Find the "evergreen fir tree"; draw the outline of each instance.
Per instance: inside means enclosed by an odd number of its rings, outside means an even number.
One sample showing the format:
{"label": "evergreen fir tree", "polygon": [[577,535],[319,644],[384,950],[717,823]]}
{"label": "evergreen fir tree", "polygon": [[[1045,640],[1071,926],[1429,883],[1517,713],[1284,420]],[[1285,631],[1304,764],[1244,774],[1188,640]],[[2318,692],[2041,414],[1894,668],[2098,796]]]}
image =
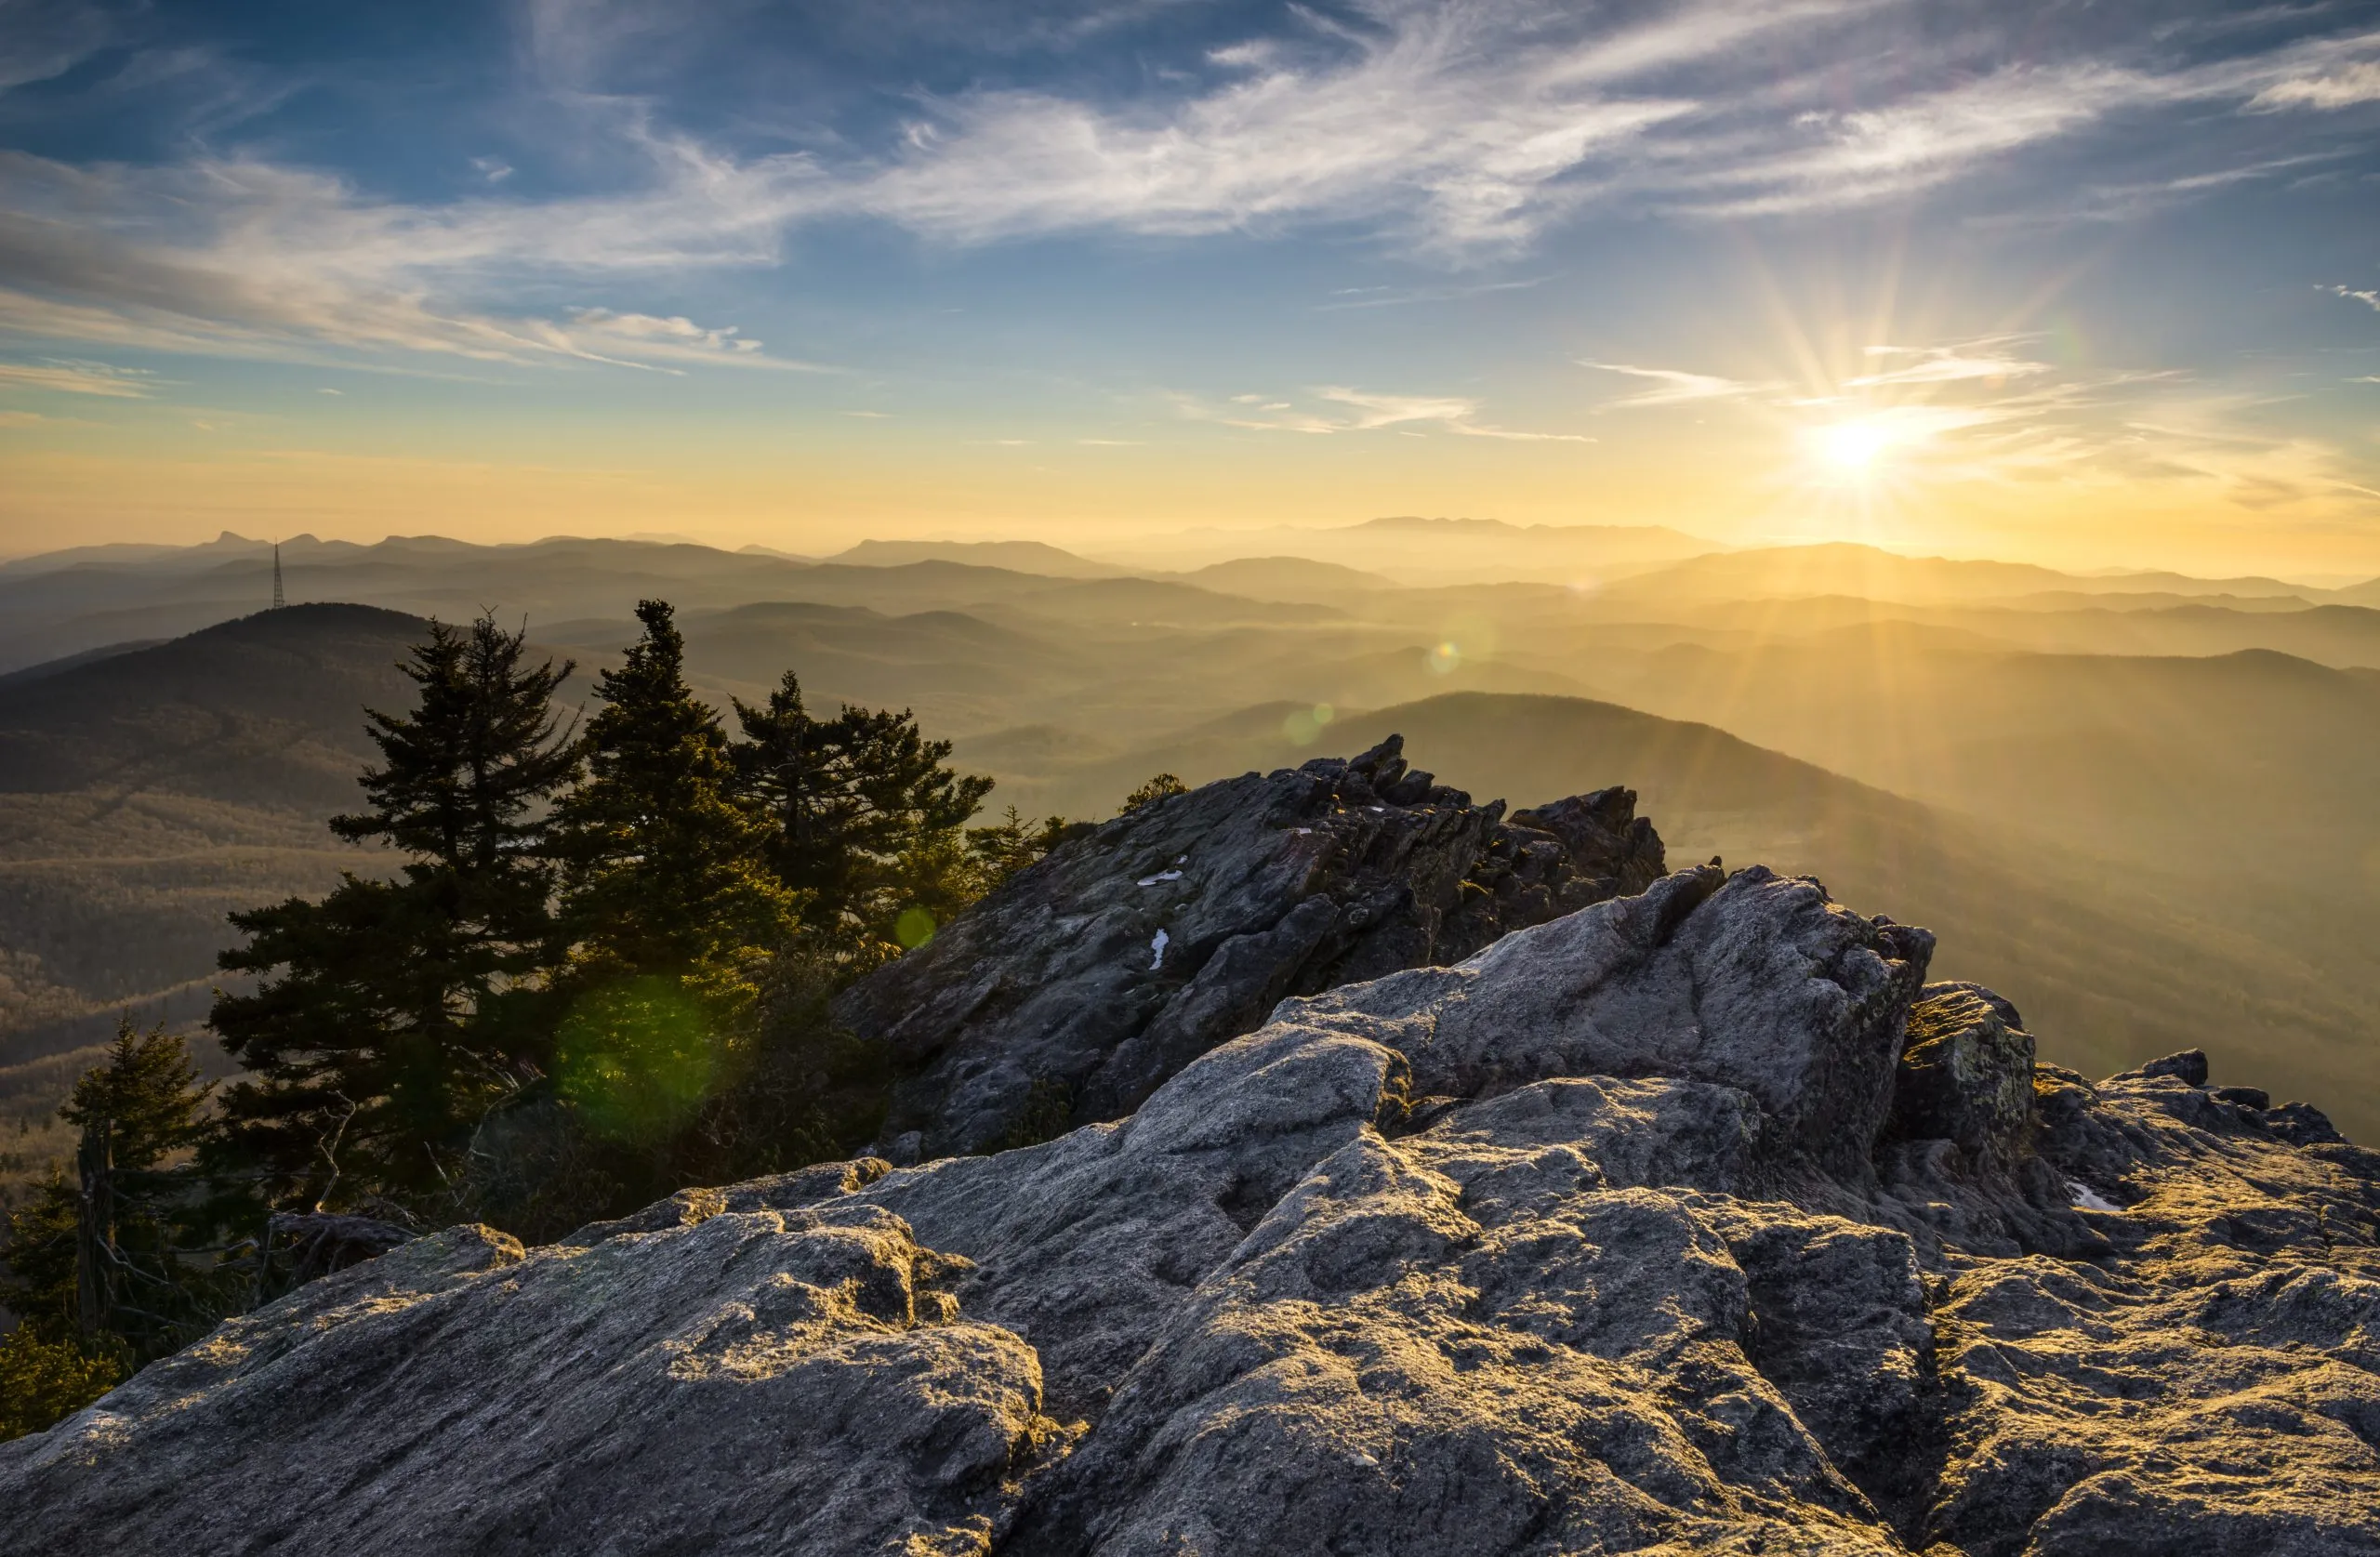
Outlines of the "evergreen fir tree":
{"label": "evergreen fir tree", "polygon": [[564,867],[562,921],[574,948],[566,983],[572,1004],[557,1036],[558,1076],[562,1095],[599,1136],[655,1144],[720,1085],[752,1035],[761,964],[795,932],[797,898],[767,870],[761,857],[772,830],[759,806],[744,798],[719,719],[683,681],[683,642],[668,603],[647,600],[637,608],[645,631],[618,669],[602,673],[586,738],[587,780],[558,805],[554,848]]}
{"label": "evergreen fir tree", "polygon": [[393,881],[347,876],[324,901],[293,900],[231,917],[249,942],[218,958],[225,970],[262,977],[254,994],[218,996],[210,1023],[250,1075],[225,1095],[223,1133],[209,1154],[219,1168],[264,1171],[268,1199],[386,1196],[402,1203],[443,1194],[475,1121],[546,1063],[548,1042],[539,978],[561,956],[550,909],[554,870],[544,855],[545,806],[576,772],[578,754],[552,711],[552,699],[573,666],[527,663],[525,631],[507,632],[484,616],[466,629],[435,623],[403,670],[420,691],[415,709],[403,715],[366,711],[382,762],[361,776],[370,809],[333,820],[333,831],[352,841],[379,840],[408,857]]}
{"label": "evergreen fir tree", "polygon": [[1128,815],[1148,805],[1188,792],[1188,787],[1180,778],[1170,772],[1158,772],[1128,795],[1119,806],[1118,816]]}
{"label": "evergreen fir tree", "polygon": [[646,600],[636,610],[645,630],[619,669],[603,671],[595,694],[603,706],[589,722],[586,734],[587,780],[558,805],[554,849],[565,866],[562,923],[572,941],[580,982],[623,975],[687,974],[735,967],[756,948],[774,949],[794,926],[794,899],[761,865],[771,830],[764,815],[742,796],[726,738],[712,709],[696,700],[683,680],[683,643],[668,603]]}
{"label": "evergreen fir tree", "polygon": [[198,1142],[205,1128],[203,1115],[215,1084],[202,1081],[185,1038],[160,1024],[143,1033],[127,1017],[122,1018],[103,1061],[79,1077],[59,1116],[79,1129],[105,1120],[111,1128],[114,1165],[124,1171],[153,1170],[168,1157]]}
{"label": "evergreen fir tree", "polygon": [[160,1169],[200,1139],[211,1084],[201,1084],[185,1040],[161,1027],[143,1033],[126,1019],[101,1063],[79,1077],[60,1116],[78,1128],[106,1128],[114,1188],[109,1277],[115,1299],[107,1308],[103,1334],[81,1334],[77,1253],[81,1201],[79,1183],[58,1170],[29,1202],[10,1215],[0,1257],[7,1269],[0,1298],[18,1317],[18,1328],[0,1341],[0,1439],[40,1430],[95,1398],[133,1366],[185,1344],[212,1325],[222,1306],[206,1264],[184,1260],[175,1250],[196,1244],[197,1196],[188,1178]]}
{"label": "evergreen fir tree", "polygon": [[985,892],[996,889],[1011,877],[1042,859],[1058,844],[1091,825],[1069,823],[1064,816],[1052,815],[1037,824],[1026,823],[1015,806],[1009,806],[999,823],[968,830],[969,851],[975,861],[980,889]]}
{"label": "evergreen fir tree", "polygon": [[[103,1122],[109,1127],[112,1168],[121,1175],[149,1175],[168,1158],[199,1141],[205,1106],[213,1087],[200,1082],[184,1039],[159,1027],[144,1034],[125,1018],[103,1061],[79,1077],[59,1116],[80,1130]],[[51,1339],[71,1339],[78,1333],[75,1237],[80,1186],[60,1171],[27,1204],[11,1215],[5,1253],[7,1279],[0,1284],[0,1300],[25,1323]],[[129,1192],[119,1197],[117,1241],[131,1250],[154,1256],[169,1241],[173,1197]]]}
{"label": "evergreen fir tree", "polygon": [[924,739],[912,714],[844,707],[833,719],[816,719],[806,708],[796,674],[788,670],[764,706],[734,706],[747,743],[734,749],[746,784],[774,823],[767,858],[782,882],[807,895],[813,930],[843,940],[916,943],[902,922],[945,920],[981,892],[980,874],[961,832],[994,785],[990,778],[959,774],[945,766],[952,743]]}

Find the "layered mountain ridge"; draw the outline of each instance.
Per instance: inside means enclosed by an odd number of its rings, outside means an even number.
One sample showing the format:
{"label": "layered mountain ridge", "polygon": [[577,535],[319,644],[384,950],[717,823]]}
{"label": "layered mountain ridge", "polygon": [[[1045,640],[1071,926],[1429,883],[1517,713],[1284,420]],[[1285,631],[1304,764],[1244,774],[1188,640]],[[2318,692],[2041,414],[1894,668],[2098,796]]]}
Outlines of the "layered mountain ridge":
{"label": "layered mountain ridge", "polygon": [[[1307,979],[1238,1037],[1218,1018],[1162,1058],[1144,1098],[1038,1143],[897,1167],[878,1156],[697,1191],[538,1249],[475,1226],[419,1239],[231,1323],[47,1432],[0,1448],[0,1550],[371,1552],[1431,1553],[1726,1552],[2327,1554],[2380,1550],[2380,1154],[2347,1144],[2315,1109],[2213,1079],[2190,1052],[2096,1082],[2041,1062],[2018,1009],[1977,984],[1928,983],[1934,936],[1834,903],[1817,881],[1714,864],[1660,875],[1657,840],[1607,793],[1505,819],[1398,767],[1395,750],[1207,786],[1094,829],[1024,874],[944,933],[955,948],[856,988],[853,1009],[945,1009],[943,1055],[1115,1057],[1147,1026],[1054,1043],[1066,1013],[1103,1005],[1167,1013],[1218,964]],[[1425,838],[1461,834],[1488,861],[1498,828],[1535,866],[1434,895]],[[1301,947],[1263,914],[1320,901],[1342,939]],[[1263,905],[1236,933],[1176,936],[1211,895]],[[1398,891],[1374,956],[1348,917]],[[1038,1023],[1016,1019],[1071,983],[1086,998]],[[1302,860],[1311,891],[1248,892]],[[920,1116],[954,1121],[945,1088]]]}

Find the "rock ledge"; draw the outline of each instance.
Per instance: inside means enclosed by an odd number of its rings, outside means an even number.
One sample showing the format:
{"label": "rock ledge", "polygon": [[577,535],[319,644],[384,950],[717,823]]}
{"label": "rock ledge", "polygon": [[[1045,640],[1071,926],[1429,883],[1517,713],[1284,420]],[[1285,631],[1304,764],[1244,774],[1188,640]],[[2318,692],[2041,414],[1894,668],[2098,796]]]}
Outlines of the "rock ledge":
{"label": "rock ledge", "polygon": [[[696,1192],[537,1250],[481,1228],[455,1228],[313,1284],[158,1365],[52,1432],[0,1448],[0,1550],[14,1552],[1202,1554],[1909,1553],[2002,1557],[2160,1552],[2316,1557],[2380,1550],[2380,1156],[2344,1142],[2314,1109],[2208,1083],[2203,1057],[2177,1056],[2098,1083],[2039,1062],[2016,1008],[1979,986],[1926,983],[1931,936],[1834,904],[1818,883],[1756,868],[1630,878],[1652,856],[1614,791],[1526,829],[1372,755],[1210,787],[1109,826],[1051,862],[852,1008],[941,1066],[906,1117],[952,1142],[1000,1128],[1015,1078],[1059,1074],[1085,1098],[1144,1099],[1038,1145],[897,1168],[875,1159]],[[1085,970],[1162,927],[1185,961],[1170,983]],[[1244,1036],[1223,1036],[1256,987],[1289,996]],[[963,968],[981,995],[943,997]]]}

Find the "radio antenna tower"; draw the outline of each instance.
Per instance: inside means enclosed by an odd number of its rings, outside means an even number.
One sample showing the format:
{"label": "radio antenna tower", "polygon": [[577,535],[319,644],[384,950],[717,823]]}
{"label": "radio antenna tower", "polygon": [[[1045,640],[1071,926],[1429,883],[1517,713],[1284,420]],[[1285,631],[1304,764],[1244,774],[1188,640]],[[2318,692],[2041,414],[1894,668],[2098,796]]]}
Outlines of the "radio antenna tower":
{"label": "radio antenna tower", "polygon": [[281,545],[276,541],[273,545],[271,609],[281,610],[285,603],[281,559]]}

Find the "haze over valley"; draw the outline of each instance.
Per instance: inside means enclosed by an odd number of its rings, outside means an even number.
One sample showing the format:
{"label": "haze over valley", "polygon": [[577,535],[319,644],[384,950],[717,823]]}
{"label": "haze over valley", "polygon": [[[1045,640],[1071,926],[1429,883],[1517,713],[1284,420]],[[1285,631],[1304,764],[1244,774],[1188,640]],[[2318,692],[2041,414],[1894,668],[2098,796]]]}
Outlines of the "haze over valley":
{"label": "haze over valley", "polygon": [[[367,756],[360,712],[403,697],[395,665],[430,615],[524,621],[539,652],[580,661],[568,708],[638,631],[628,608],[656,591],[681,607],[691,681],[714,707],[760,701],[788,666],[818,705],[906,707],[1026,815],[1104,816],[1152,772],[1202,781],[1363,748],[1394,731],[1447,782],[1518,806],[1614,783],[1633,786],[1679,860],[1714,855],[1815,874],[1850,900],[1883,904],[1942,934],[1947,975],[1980,979],[2019,1002],[2060,1062],[2096,1072],[2193,1045],[2360,1125],[2380,1065],[2367,1037],[2380,1005],[2380,952],[2366,931],[2380,900],[2380,588],[2150,574],[2097,578],[1833,547],[1721,552],[1655,563],[1619,547],[1584,584],[1519,553],[1505,578],[1429,587],[1287,552],[1148,573],[1036,543],[867,545],[822,560],[656,543],[564,540],[493,548],[437,538],[284,546],[284,612],[245,610],[271,588],[271,546],[229,537],[204,547],[38,556],[0,569],[0,631],[10,643],[74,647],[0,678],[0,774],[5,774],[7,1106],[36,1127],[120,1007],[189,1020],[203,1009],[229,910],[377,865],[323,831]],[[1469,547],[1476,528],[1388,522],[1393,547]],[[1586,526],[1560,534],[1562,567],[1574,570],[1606,537]],[[1306,553],[1359,552],[1367,528],[1305,535]],[[108,640],[136,621],[155,636]]]}

